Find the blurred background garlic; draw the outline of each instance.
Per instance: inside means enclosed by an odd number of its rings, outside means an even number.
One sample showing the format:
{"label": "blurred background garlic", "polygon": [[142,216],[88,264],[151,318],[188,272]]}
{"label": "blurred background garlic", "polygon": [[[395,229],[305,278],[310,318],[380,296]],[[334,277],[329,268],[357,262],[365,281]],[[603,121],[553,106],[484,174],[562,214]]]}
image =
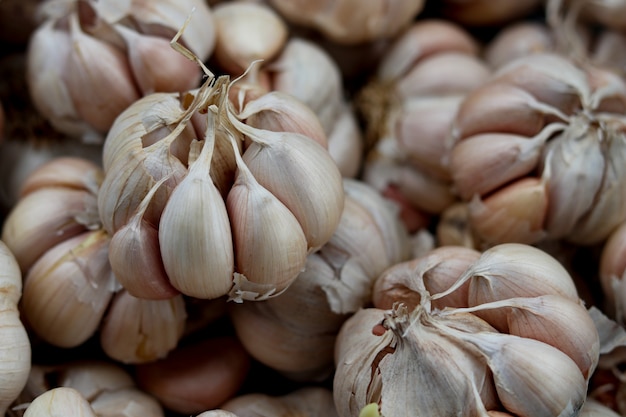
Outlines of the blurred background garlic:
{"label": "blurred background garlic", "polygon": [[149,363],[134,366],[134,373],[138,386],[159,400],[169,411],[189,415],[216,408],[232,398],[240,391],[250,368],[250,357],[238,340],[231,336],[221,336],[217,337],[206,337],[186,343],[174,350],[165,358]]}
{"label": "blurred background garlic", "polygon": [[149,6],[137,2],[64,0],[60,2],[50,0],[41,5],[42,21],[30,39],[28,47],[27,77],[30,94],[37,109],[58,131],[77,137],[88,143],[100,143],[116,117],[127,107],[141,96],[158,91],[180,91],[197,87],[202,75],[198,66],[168,46],[189,15],[191,17],[181,41],[202,60],[207,59],[215,45],[215,30],[210,9],[205,2],[198,0],[173,1],[161,0]]}
{"label": "blurred background garlic", "polygon": [[[443,252],[415,259],[411,265],[398,264],[385,271],[387,284],[382,287],[375,281],[374,307],[359,310],[343,324],[338,336],[335,354],[336,366],[333,388],[335,403],[340,416],[357,416],[366,405],[375,402],[381,415],[398,415],[418,408],[433,416],[454,414],[457,410],[470,408],[469,415],[496,411],[518,416],[559,415],[575,415],[586,399],[588,382],[598,363],[600,343],[595,323],[579,298],[573,280],[558,261],[539,249],[523,244],[504,244],[467,258],[465,270],[455,254]],[[385,287],[384,303],[377,302],[377,293]],[[459,248],[470,255],[471,249]],[[411,293],[416,296],[407,304]],[[390,275],[396,275],[396,285]]]}
{"label": "blurred background garlic", "polygon": [[505,26],[494,35],[485,46],[483,53],[485,61],[494,69],[500,68],[507,63],[520,57],[526,56],[533,53],[550,52],[556,50],[556,42],[554,34],[551,28],[544,22],[532,20],[521,20]]}
{"label": "blurred background garlic", "polygon": [[264,3],[253,3],[239,0],[219,4],[213,9],[217,32],[215,53],[211,59],[219,69],[234,77],[238,76],[256,60],[263,60],[250,68],[240,88],[252,90],[256,95],[264,92],[277,91],[290,94],[307,106],[317,115],[327,138],[328,150],[340,169],[343,176],[356,177],[360,172],[363,153],[362,136],[353,110],[345,95],[345,88],[341,71],[332,56],[314,41],[292,34],[283,18],[273,9]]}
{"label": "blurred background garlic", "polygon": [[[23,404],[27,404],[32,401],[36,405],[27,413],[33,413],[48,395],[71,391],[57,389],[62,388],[74,390],[72,395],[79,394],[82,399],[88,403],[96,416],[115,416],[136,417],[148,415],[157,417],[161,417],[165,415],[163,408],[156,398],[140,390],[135,383],[131,374],[121,366],[113,362],[100,359],[85,359],[76,361],[51,363],[46,365],[35,364],[30,375],[25,389],[20,398]],[[61,399],[53,398],[49,405],[63,407]],[[64,414],[78,411],[68,406]],[[43,395],[42,399],[36,399]]]}
{"label": "blurred background garlic", "polygon": [[289,393],[282,395],[269,395],[261,393],[251,393],[239,395],[233,398],[220,406],[222,410],[233,412],[237,417],[271,417],[279,415],[295,415],[303,417],[337,417],[332,395],[332,391],[323,387],[311,386],[296,389]]}
{"label": "blurred background garlic", "polygon": [[444,0],[435,6],[439,14],[443,17],[466,27],[473,27],[490,26],[497,27],[513,21],[530,16],[534,13],[540,12],[543,4],[543,0],[523,0],[519,1],[511,0],[503,0],[496,2],[485,0]]}
{"label": "blurred background garlic", "polygon": [[566,57],[552,53],[538,53],[516,59],[497,71],[488,81],[465,97],[455,117],[452,133],[453,143],[448,164],[456,194],[467,203],[469,225],[480,241],[487,246],[504,242],[536,243],[545,240],[563,240],[577,244],[588,245],[602,242],[624,219],[622,184],[626,173],[621,162],[625,156],[623,110],[626,105],[626,84],[618,75],[606,69],[593,66],[579,66]]}
{"label": "blurred background garlic", "polygon": [[305,269],[285,292],[269,300],[252,303],[231,304],[229,311],[232,323],[238,337],[250,355],[258,361],[294,381],[319,382],[328,378],[333,372],[333,348],[336,335],[342,323],[353,313],[371,302],[372,283],[384,269],[411,256],[408,233],[398,218],[395,206],[381,196],[368,184],[352,179],[343,179],[346,198],[342,218],[332,238],[319,250],[308,255]]}
{"label": "blurred background garlic", "polygon": [[367,153],[363,169],[363,179],[389,198],[398,201],[402,207],[401,215],[411,233],[429,224],[430,219],[455,202],[456,198],[451,191],[451,177],[445,164],[448,138],[454,116],[461,101],[468,92],[485,82],[491,71],[479,58],[479,45],[463,28],[452,23],[430,19],[416,22],[399,36],[384,56],[375,74],[355,100],[367,127]]}

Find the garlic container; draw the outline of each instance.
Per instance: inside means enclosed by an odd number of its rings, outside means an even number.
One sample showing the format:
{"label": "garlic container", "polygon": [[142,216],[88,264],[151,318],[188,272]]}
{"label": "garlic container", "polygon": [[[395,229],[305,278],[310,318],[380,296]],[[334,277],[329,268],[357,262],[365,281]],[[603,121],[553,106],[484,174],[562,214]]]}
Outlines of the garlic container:
{"label": "garlic container", "polygon": [[401,214],[410,231],[414,232],[429,223],[430,217],[438,214],[456,201],[451,189],[451,177],[445,162],[448,150],[447,145],[450,128],[459,104],[467,93],[485,82],[491,71],[479,56],[479,45],[462,27],[442,20],[427,19],[415,22],[398,37],[384,56],[371,81],[360,92],[356,100],[367,126],[367,153],[363,169],[363,179],[388,197],[401,203],[403,209]]}
{"label": "garlic container", "polygon": [[577,416],[585,403],[588,381],[598,363],[600,341],[594,322],[579,298],[573,281],[561,264],[545,252],[528,245],[512,243],[495,246],[482,253],[459,247],[440,247],[422,257],[390,267],[374,283],[374,307],[361,309],[346,321],[340,330],[335,348],[336,371],[333,382],[334,400],[340,417],[357,416],[373,407],[372,415],[410,415],[412,410],[421,410],[424,416],[463,415],[484,417],[499,412],[520,417],[555,416]]}
{"label": "garlic container", "polygon": [[38,111],[59,131],[92,143],[101,143],[114,120],[124,109],[141,96],[158,91],[178,91],[198,87],[202,74],[197,66],[168,46],[169,42],[190,16],[185,35],[181,41],[203,60],[207,59],[214,47],[215,35],[211,12],[207,4],[200,0],[159,0],[148,3],[113,0],[95,1],[64,0],[60,1],[47,0],[40,5],[41,22],[29,40],[28,49],[27,78],[30,95]]}

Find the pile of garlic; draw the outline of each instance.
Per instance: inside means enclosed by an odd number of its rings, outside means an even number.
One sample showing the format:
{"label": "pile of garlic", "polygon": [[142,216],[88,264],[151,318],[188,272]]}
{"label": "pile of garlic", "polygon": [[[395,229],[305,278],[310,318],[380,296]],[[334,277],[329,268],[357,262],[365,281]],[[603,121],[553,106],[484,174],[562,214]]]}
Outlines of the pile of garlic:
{"label": "pile of garlic", "polygon": [[552,416],[575,416],[586,401],[588,381],[598,363],[600,341],[594,322],[579,298],[571,277],[559,262],[543,251],[527,245],[512,243],[497,245],[482,253],[467,248],[450,246],[437,248],[424,256],[390,267],[374,283],[373,307],[360,310],[347,320],[338,336],[335,353],[336,369],[333,382],[335,404],[340,417],[357,417],[368,404],[376,403],[381,416],[410,415],[417,409],[424,416],[472,415],[486,416],[493,410],[521,417]]}

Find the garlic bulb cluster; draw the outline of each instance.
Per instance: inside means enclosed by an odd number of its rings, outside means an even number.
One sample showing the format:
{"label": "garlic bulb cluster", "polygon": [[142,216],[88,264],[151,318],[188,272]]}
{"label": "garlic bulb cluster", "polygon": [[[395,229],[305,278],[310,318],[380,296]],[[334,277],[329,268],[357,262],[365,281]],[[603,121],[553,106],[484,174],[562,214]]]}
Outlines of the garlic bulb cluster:
{"label": "garlic bulb cluster", "polygon": [[220,4],[213,8],[217,34],[215,53],[212,59],[219,68],[234,77],[239,75],[255,61],[261,61],[251,68],[239,87],[260,94],[277,91],[292,95],[316,114],[325,134],[329,152],[344,177],[356,177],[360,171],[363,153],[361,132],[354,113],[344,94],[344,88],[341,71],[333,57],[316,42],[290,34],[287,25],[274,9],[263,3],[252,3],[240,0]]}
{"label": "garlic bulb cluster", "polygon": [[363,178],[382,193],[402,204],[403,208],[402,216],[411,231],[415,231],[426,224],[430,215],[438,214],[453,203],[456,199],[450,189],[451,177],[445,164],[448,134],[458,106],[467,93],[486,82],[491,70],[479,59],[477,42],[461,27],[448,22],[428,19],[416,22],[397,39],[382,59],[374,78],[362,92],[358,103],[368,128],[367,140],[370,149],[364,163]]}
{"label": "garlic bulb cluster", "polygon": [[31,367],[31,344],[25,328],[21,320],[18,305],[22,295],[22,275],[16,259],[8,247],[0,240],[0,288],[1,292],[0,303],[0,316],[2,324],[0,328],[0,349],[2,356],[0,363],[0,415],[5,415],[9,407],[18,396],[26,384]]}
{"label": "garlic bulb cluster", "polygon": [[286,394],[278,396],[274,396],[258,393],[254,393],[244,394],[233,398],[220,406],[221,410],[227,411],[232,413],[238,417],[266,417],[283,416],[316,417],[338,417],[334,404],[332,391],[326,388],[320,387],[303,387]]}
{"label": "garlic bulb cluster", "polygon": [[626,217],[623,207],[623,184],[626,179],[626,167],[623,163],[626,153],[623,112],[626,107],[626,82],[617,75],[601,67],[577,65],[566,57],[550,53],[538,53],[514,60],[500,69],[484,84],[466,96],[458,109],[452,128],[453,144],[450,151],[449,166],[455,191],[468,205],[468,221],[479,240],[488,246],[505,242],[536,243],[540,241],[562,239],[576,244],[589,245],[603,241]]}
{"label": "garlic bulb cluster", "polygon": [[97,195],[103,176],[101,168],[87,160],[74,157],[60,157],[43,164],[29,175],[22,184],[20,198],[5,219],[2,231],[2,239],[14,254],[24,278],[24,287],[20,310],[27,327],[44,342],[67,349],[82,344],[98,332],[103,350],[111,357],[122,362],[135,363],[154,360],[165,355],[176,346],[183,333],[186,315],[183,297],[179,293],[163,300],[147,300],[134,297],[122,288],[112,271],[109,259],[110,237],[102,227],[97,211]]}
{"label": "garlic bulb cluster", "polygon": [[600,341],[594,322],[579,298],[572,278],[558,261],[543,251],[528,245],[513,243],[495,246],[482,253],[467,248],[441,247],[428,255],[390,267],[374,283],[374,307],[359,310],[345,322],[338,335],[335,354],[336,368],[333,385],[335,403],[340,417],[358,417],[361,410],[373,403],[381,416],[410,415],[413,410],[420,410],[424,416],[460,415],[487,416],[500,412],[520,417],[553,416],[576,416],[585,402],[588,382],[598,363]]}
{"label": "garlic bulb cluster", "polygon": [[402,31],[414,18],[420,14],[424,6],[424,0],[369,0],[365,1],[357,0],[269,0],[270,4],[274,7],[291,23],[312,28],[318,31],[324,36],[336,43],[351,45],[393,37]]}
{"label": "garlic bulb cluster", "polygon": [[221,336],[197,341],[178,347],[165,358],[153,362],[135,366],[134,373],[139,387],[159,400],[168,410],[178,413],[188,415],[215,408],[234,397],[247,377],[250,366],[250,358],[238,340],[230,336]]}
{"label": "garlic bulb cluster", "polygon": [[207,4],[200,0],[161,0],[148,3],[115,0],[91,1],[66,0],[58,1],[49,0],[41,4],[42,22],[30,38],[28,47],[27,78],[30,95],[38,111],[59,131],[87,142],[101,142],[116,117],[127,107],[141,96],[158,91],[181,91],[197,87],[202,77],[198,67],[169,46],[170,40],[191,16],[181,41],[201,59],[207,59],[214,47],[215,35],[211,12]]}
{"label": "garlic bulb cluster", "polygon": [[228,295],[235,300],[261,299],[277,295],[289,286],[305,266],[307,254],[323,246],[332,236],[340,220],[344,199],[340,172],[325,146],[325,135],[310,126],[320,126],[314,114],[304,106],[292,105],[298,101],[290,95],[273,92],[257,96],[234,88],[229,76],[213,77],[206,68],[208,78],[201,88],[182,93],[156,93],[146,96],[129,106],[116,120],[106,138],[103,153],[104,179],[98,195],[98,209],[104,228],[112,237],[110,260],[113,271],[122,285],[134,296],[151,299],[165,299],[179,293],[196,298],[213,299]]}
{"label": "garlic bulb cluster", "polygon": [[[145,416],[164,417],[164,411],[157,399],[140,390],[135,383],[130,373],[120,366],[111,362],[91,359],[87,360],[49,365],[34,365],[21,399],[29,404],[26,410],[27,415],[53,415],[52,410],[58,408],[60,415],[73,415],[81,409],[87,410],[87,415],[136,417]],[[74,399],[64,404],[64,398]],[[77,409],[72,401],[80,405]]]}
{"label": "garlic bulb cluster", "polygon": [[388,267],[410,258],[408,233],[397,217],[396,208],[369,185],[360,181],[346,178],[343,183],[346,197],[341,221],[331,239],[317,252],[308,255],[305,269],[281,296],[260,302],[235,304],[230,306],[230,317],[238,337],[248,352],[258,361],[293,380],[304,381],[320,381],[328,377],[333,371],[333,348],[337,332],[349,315],[371,302],[371,287],[377,276]]}

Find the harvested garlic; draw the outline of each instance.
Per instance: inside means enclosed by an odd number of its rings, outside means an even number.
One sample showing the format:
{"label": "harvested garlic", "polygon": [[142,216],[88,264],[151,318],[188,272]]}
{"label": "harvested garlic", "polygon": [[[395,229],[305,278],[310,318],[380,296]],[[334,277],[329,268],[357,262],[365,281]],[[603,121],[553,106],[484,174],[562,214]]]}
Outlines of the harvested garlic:
{"label": "harvested garlic", "polygon": [[68,417],[97,417],[97,415],[89,403],[77,390],[67,387],[57,387],[47,391],[35,398],[27,407],[23,415],[25,417],[52,417],[62,415]]}
{"label": "harvested garlic", "polygon": [[[451,178],[445,162],[448,156],[448,133],[458,107],[465,95],[474,88],[484,83],[491,70],[479,59],[477,42],[461,27],[448,22],[432,19],[414,23],[395,40],[380,62],[373,78],[359,93],[356,104],[366,124],[366,155],[363,168],[363,179],[384,194],[395,200],[406,202],[411,209],[430,215],[437,215],[455,202],[456,198],[451,191]],[[396,191],[399,195],[395,197],[391,190]]]}
{"label": "harvested garlic", "polygon": [[5,415],[10,406],[25,387],[31,367],[31,346],[28,334],[20,318],[18,307],[22,294],[22,274],[15,258],[7,246],[0,240],[0,287],[2,291],[0,316],[4,325],[0,328],[0,348],[3,353],[0,369],[0,415]]}
{"label": "harvested garlic", "polygon": [[197,66],[168,46],[169,40],[184,23],[188,15],[192,16],[188,23],[189,29],[183,39],[190,49],[203,59],[207,59],[215,45],[215,30],[210,9],[203,1],[191,0],[180,2],[160,0],[149,8],[135,2],[122,2],[111,0],[104,2],[69,1],[59,5],[54,2],[43,3],[40,8],[43,21],[33,34],[28,45],[27,79],[30,94],[37,109],[57,130],[88,142],[101,143],[116,117],[128,106],[142,96],[157,91],[180,91],[196,87],[202,75]]}
{"label": "harvested garlic", "polygon": [[621,117],[626,101],[626,83],[615,74],[604,68],[576,64],[574,60],[555,53],[536,53],[514,60],[498,70],[487,82],[467,95],[460,106],[455,119],[452,132],[453,141],[449,166],[456,194],[468,203],[470,226],[485,246],[508,242],[537,243],[544,240],[562,239],[573,243],[587,245],[602,242],[624,219],[619,185],[626,177],[626,170],[619,168],[626,153],[623,143],[623,121]]}
{"label": "harvested garlic", "polygon": [[[340,416],[358,417],[367,407],[381,415],[405,415],[416,409],[424,410],[425,415],[532,416],[577,416],[586,398],[589,379],[594,372],[602,349],[595,319],[577,296],[573,281],[556,259],[529,245],[511,244],[495,246],[466,264],[465,271],[456,271],[457,278],[448,276],[454,271],[455,251],[471,253],[472,249],[440,247],[407,264],[391,267],[378,279],[386,279],[385,286],[375,283],[374,290],[385,289],[393,283],[393,270],[398,269],[397,287],[386,292],[383,305],[393,304],[388,310],[374,307],[359,310],[344,323],[337,338],[335,354],[334,399]],[[445,254],[449,256],[448,267],[443,262]],[[412,287],[403,287],[408,282]]]}

